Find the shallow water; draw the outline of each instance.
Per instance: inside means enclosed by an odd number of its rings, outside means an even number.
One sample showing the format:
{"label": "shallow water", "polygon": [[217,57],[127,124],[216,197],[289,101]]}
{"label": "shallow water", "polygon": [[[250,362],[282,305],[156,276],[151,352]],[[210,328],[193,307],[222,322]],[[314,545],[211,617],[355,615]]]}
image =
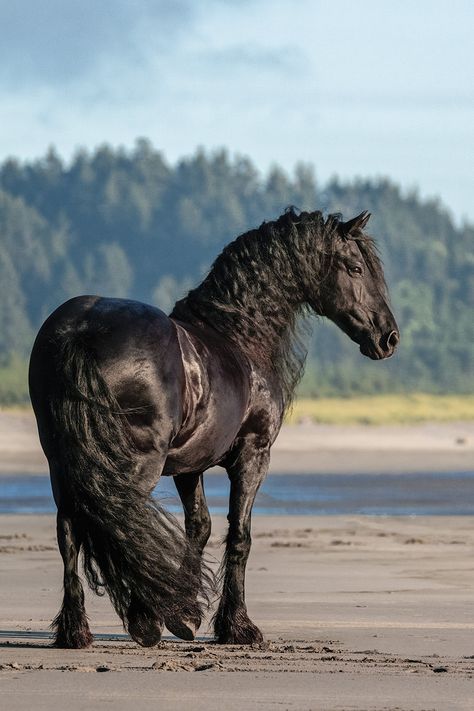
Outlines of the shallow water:
{"label": "shallow water", "polygon": [[[296,515],[366,514],[383,515],[474,515],[474,471],[459,473],[418,473],[398,475],[376,475],[360,473],[331,475],[317,474],[281,474],[269,476],[258,493],[254,509],[254,514],[265,515],[291,514]],[[48,476],[17,475],[0,477],[0,513],[53,513],[55,509]],[[210,474],[205,477],[206,495],[211,513],[226,514],[229,486],[226,474]],[[154,493],[168,509],[175,512],[181,510],[171,477],[163,477]]]}

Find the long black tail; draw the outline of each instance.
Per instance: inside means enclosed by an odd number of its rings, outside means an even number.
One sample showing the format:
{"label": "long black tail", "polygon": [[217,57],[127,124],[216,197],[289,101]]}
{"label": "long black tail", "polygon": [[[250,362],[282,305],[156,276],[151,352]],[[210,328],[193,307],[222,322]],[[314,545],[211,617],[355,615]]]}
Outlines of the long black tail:
{"label": "long black tail", "polygon": [[94,354],[84,341],[84,335],[67,333],[62,335],[58,354],[57,389],[50,402],[62,476],[60,486],[67,496],[82,544],[86,579],[93,590],[99,594],[107,592],[125,627],[140,644],[147,644],[147,630],[154,625],[159,627],[168,618],[172,619],[177,615],[200,620],[203,606],[207,604],[214,583],[209,569],[201,564],[178,522],[155,501],[144,494],[134,476],[137,465],[137,453],[132,441],[125,415],[101,375]]}

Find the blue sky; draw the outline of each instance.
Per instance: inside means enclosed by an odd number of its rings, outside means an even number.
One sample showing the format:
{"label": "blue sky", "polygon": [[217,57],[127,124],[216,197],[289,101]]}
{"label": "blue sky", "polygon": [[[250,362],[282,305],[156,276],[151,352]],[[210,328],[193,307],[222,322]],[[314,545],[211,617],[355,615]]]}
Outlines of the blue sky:
{"label": "blue sky", "polygon": [[418,187],[422,196],[439,195],[458,220],[474,220],[473,188],[474,154],[474,3],[470,0],[133,0],[14,0],[0,0],[0,160],[11,154],[27,159],[41,156],[52,143],[67,158],[80,146],[93,147],[104,142],[131,147],[138,136],[147,136],[171,162],[201,146],[211,149],[226,145],[232,153],[248,154],[262,171],[276,162],[290,171],[298,160],[312,163],[321,182],[336,174],[343,178],[388,175],[406,188]]}

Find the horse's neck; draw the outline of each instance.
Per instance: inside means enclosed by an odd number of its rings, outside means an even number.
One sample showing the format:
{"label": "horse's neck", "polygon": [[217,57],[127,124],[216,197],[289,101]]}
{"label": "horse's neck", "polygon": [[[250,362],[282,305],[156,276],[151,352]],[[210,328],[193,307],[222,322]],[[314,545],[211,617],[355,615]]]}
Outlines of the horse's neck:
{"label": "horse's neck", "polygon": [[[275,245],[272,264],[270,254],[263,254],[247,244],[247,252],[243,255],[242,244],[236,242],[236,252],[230,249],[218,258],[204,281],[186,297],[177,303],[171,315],[179,320],[212,328],[243,352],[258,370],[272,379],[282,383],[285,401],[291,398],[291,392],[299,378],[303,358],[296,333],[297,316],[302,304],[301,287],[296,277],[291,255],[284,244]],[[280,240],[280,234],[274,238]]]}

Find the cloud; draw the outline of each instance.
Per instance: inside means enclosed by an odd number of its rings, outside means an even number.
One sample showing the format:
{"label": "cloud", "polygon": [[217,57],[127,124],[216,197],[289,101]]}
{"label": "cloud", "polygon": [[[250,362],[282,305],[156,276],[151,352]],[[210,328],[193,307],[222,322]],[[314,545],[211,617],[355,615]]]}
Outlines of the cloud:
{"label": "cloud", "polygon": [[273,48],[261,48],[255,42],[253,45],[241,43],[222,48],[201,52],[201,60],[215,66],[219,66],[221,70],[242,70],[249,71],[257,69],[274,73],[286,72],[291,73],[303,70],[305,54],[302,50],[292,45],[280,46]]}
{"label": "cloud", "polygon": [[0,3],[0,26],[2,30],[2,41],[0,45],[0,83],[11,89],[20,90],[26,86],[55,86],[77,81],[90,74],[98,67],[109,64],[119,64],[124,61],[135,63],[142,61],[152,51],[156,52],[174,42],[192,21],[194,13],[192,0],[99,0],[83,0],[74,3],[61,0],[18,0]]}
{"label": "cloud", "polygon": [[468,178],[472,160],[466,148],[472,141],[472,83],[467,68],[472,64],[473,46],[470,35],[473,13],[472,0],[419,0],[415,3],[382,3],[378,0],[331,0],[177,0],[0,0],[0,124],[0,157],[13,154],[26,158],[41,154],[51,142],[67,157],[80,145],[92,147],[103,142],[131,145],[137,136],[149,136],[172,161],[200,146],[222,146],[251,156],[261,168],[278,161],[288,168],[300,159],[315,162],[320,180],[336,172],[342,175],[389,173],[403,182],[420,183],[427,192],[441,192],[458,211],[473,210]]}

